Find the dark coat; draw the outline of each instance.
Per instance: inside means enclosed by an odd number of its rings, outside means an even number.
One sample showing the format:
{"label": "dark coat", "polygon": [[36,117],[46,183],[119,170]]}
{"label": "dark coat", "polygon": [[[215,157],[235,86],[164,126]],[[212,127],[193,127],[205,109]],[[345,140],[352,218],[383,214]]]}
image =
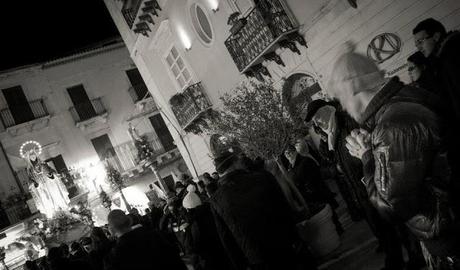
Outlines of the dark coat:
{"label": "dark coat", "polygon": [[428,240],[435,239],[447,232],[447,228],[435,220],[436,215],[444,213],[448,205],[444,202],[448,200],[444,192],[438,193],[437,191],[446,190],[450,182],[449,168],[442,139],[441,121],[435,112],[439,110],[436,97],[423,90],[403,85],[398,78],[392,78],[376,95],[369,104],[359,122],[371,133],[372,150],[365,153],[362,160],[364,168],[364,181],[372,203],[382,215],[393,221],[406,223],[411,231],[422,240]]}
{"label": "dark coat", "polygon": [[206,270],[223,269],[221,270],[229,269],[227,270],[233,269],[220,240],[216,227],[213,215],[211,211],[209,203],[203,203],[205,204],[189,210],[190,229],[193,241],[193,250],[205,261],[204,268]]}
{"label": "dark coat", "polygon": [[105,269],[116,270],[149,270],[153,269],[164,270],[186,270],[186,267],[173,247],[168,243],[156,232],[140,227],[126,233],[119,238],[117,243],[111,253],[111,258],[110,265]]}
{"label": "dark coat", "polygon": [[438,49],[434,55],[430,56],[430,60],[432,61],[437,83],[440,85],[439,89],[441,96],[446,104],[450,104],[454,118],[457,122],[460,118],[460,45],[460,31],[454,31],[447,34],[447,35],[441,43]]}
{"label": "dark coat", "polygon": [[236,170],[221,177],[219,187],[210,200],[211,205],[216,221],[216,225],[223,244],[235,268],[246,270],[248,266],[253,267],[261,267],[265,269],[294,269],[294,252],[292,247],[295,237],[295,226],[291,214],[291,210],[284,196],[273,175],[265,171],[250,172],[245,170]]}
{"label": "dark coat", "polygon": [[296,160],[294,166],[290,164],[288,168],[288,173],[294,183],[303,197],[309,208],[312,212],[314,214],[318,212],[328,203],[334,204],[334,195],[322,178],[319,164],[311,157],[305,157],[297,154]]}

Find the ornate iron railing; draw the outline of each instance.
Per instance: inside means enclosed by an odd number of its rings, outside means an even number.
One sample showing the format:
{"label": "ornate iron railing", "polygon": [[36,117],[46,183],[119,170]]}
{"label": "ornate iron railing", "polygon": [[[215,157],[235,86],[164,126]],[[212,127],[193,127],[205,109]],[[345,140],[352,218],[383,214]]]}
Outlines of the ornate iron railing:
{"label": "ornate iron railing", "polygon": [[297,24],[288,14],[281,0],[265,0],[259,2],[247,16],[239,21],[241,27],[230,35],[225,42],[227,48],[237,67],[240,72],[245,72],[258,58],[262,56],[265,51],[283,35],[291,32],[296,29]]}
{"label": "ornate iron railing", "polygon": [[187,127],[198,116],[203,112],[212,107],[212,105],[205,93],[201,82],[199,82],[188,87],[181,93],[177,94],[170,99],[172,110],[182,128]]}
{"label": "ornate iron railing", "polygon": [[144,35],[148,36],[147,32],[151,31],[149,25],[150,24],[155,24],[152,16],[159,16],[158,12],[162,9],[156,0],[135,0],[127,1],[129,0],[124,0],[124,4],[121,12],[124,18],[130,29],[132,29],[136,33],[141,33]]}
{"label": "ornate iron railing", "polygon": [[[15,118],[10,108],[5,108],[0,111],[0,116],[3,124],[5,128],[11,127],[17,125],[47,116],[49,115],[48,111],[42,99],[38,99],[23,105],[15,105],[15,113],[19,113],[29,111],[29,107],[32,112],[32,115],[25,115],[19,116]],[[22,121],[17,121],[17,119],[22,119]],[[24,110],[19,108],[24,107]]]}
{"label": "ornate iron railing", "polygon": [[121,12],[127,23],[130,28],[132,28],[133,25],[142,2],[142,0],[135,0],[133,1],[123,1],[126,3],[130,2],[130,4],[129,5],[125,4],[122,9]]}
{"label": "ornate iron railing", "polygon": [[99,97],[83,103],[77,104],[70,108],[69,110],[75,122],[78,123],[92,118],[97,116],[102,115],[107,112],[106,109],[103,104],[100,97]]}

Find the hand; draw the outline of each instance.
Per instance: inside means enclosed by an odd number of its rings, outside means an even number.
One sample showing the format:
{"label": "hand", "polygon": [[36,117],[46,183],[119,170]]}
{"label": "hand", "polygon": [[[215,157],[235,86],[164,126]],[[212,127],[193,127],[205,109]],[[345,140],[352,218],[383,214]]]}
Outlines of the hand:
{"label": "hand", "polygon": [[350,154],[351,155],[359,159],[361,159],[365,152],[371,150],[371,135],[366,131],[362,129],[356,129],[352,131],[350,135],[346,137],[346,146]]}

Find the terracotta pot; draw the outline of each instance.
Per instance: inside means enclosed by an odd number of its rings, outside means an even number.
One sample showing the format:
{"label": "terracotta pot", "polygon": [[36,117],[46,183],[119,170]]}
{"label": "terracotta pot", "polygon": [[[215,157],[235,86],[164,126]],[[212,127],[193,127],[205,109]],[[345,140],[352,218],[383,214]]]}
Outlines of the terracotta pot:
{"label": "terracotta pot", "polygon": [[313,255],[319,257],[325,256],[340,246],[340,238],[336,231],[334,223],[332,221],[332,211],[329,205],[326,205],[321,211],[309,219],[297,224],[299,234],[302,239],[307,244],[311,247]]}

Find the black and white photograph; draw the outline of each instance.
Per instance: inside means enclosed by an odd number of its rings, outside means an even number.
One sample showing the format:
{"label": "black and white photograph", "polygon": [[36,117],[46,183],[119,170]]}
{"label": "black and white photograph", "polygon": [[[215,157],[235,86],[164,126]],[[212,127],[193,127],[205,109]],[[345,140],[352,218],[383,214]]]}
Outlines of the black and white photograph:
{"label": "black and white photograph", "polygon": [[460,270],[460,0],[141,0],[17,1],[2,2],[0,13],[0,195],[0,270]]}

